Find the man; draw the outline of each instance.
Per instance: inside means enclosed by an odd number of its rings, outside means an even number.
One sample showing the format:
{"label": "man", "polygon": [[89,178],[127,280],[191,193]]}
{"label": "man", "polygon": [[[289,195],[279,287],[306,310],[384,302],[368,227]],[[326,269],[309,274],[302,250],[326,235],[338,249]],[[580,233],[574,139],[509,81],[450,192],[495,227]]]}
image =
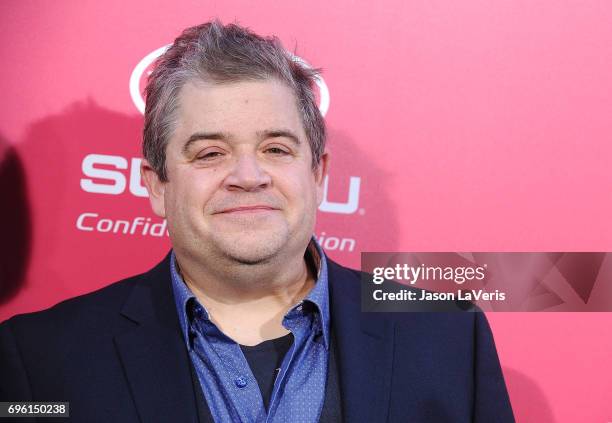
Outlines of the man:
{"label": "man", "polygon": [[314,71],[305,69],[286,53],[276,39],[264,39],[239,26],[212,22],[185,30],[158,62],[147,86],[142,173],[154,213],[167,219],[173,250],[155,269],[38,313],[14,317],[0,326],[0,401],[69,401],[72,421],[215,422],[503,422],[514,421],[490,330],[482,313],[362,313],[360,309],[360,274],[328,260],[312,236],[330,156],[325,149],[325,127],[312,93]]}

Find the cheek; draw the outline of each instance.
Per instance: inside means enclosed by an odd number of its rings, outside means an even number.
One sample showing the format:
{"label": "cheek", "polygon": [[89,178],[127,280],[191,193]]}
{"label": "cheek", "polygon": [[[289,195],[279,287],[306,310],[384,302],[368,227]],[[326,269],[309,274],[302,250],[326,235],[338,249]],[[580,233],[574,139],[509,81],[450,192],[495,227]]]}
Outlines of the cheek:
{"label": "cheek", "polygon": [[204,199],[205,191],[202,185],[197,183],[195,178],[184,177],[184,178],[173,180],[171,186],[166,191],[165,200],[167,212],[174,214],[186,214],[191,209],[197,208],[201,210]]}
{"label": "cheek", "polygon": [[289,200],[293,204],[308,213],[311,208],[316,208],[317,204],[317,198],[318,196],[316,186],[314,180],[310,180],[304,177],[295,177],[297,178],[289,179],[285,178],[283,181],[285,190],[288,194]]}

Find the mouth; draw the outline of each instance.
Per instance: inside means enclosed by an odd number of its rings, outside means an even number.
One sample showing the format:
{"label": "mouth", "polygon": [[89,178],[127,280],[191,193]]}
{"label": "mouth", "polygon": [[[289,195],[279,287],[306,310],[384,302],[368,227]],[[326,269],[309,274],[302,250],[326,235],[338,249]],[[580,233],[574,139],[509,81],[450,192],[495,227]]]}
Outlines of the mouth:
{"label": "mouth", "polygon": [[255,205],[251,206],[241,206],[228,208],[214,214],[243,214],[260,213],[264,213],[278,210],[278,209],[270,206],[264,205]]}

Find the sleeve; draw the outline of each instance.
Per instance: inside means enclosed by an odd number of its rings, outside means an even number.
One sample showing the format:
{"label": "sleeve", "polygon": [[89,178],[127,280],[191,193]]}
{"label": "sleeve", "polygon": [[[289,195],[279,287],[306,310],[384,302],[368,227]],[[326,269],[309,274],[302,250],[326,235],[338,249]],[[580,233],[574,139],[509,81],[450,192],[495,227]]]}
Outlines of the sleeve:
{"label": "sleeve", "polygon": [[32,401],[32,395],[26,370],[13,332],[10,325],[10,320],[0,324],[0,401]]}
{"label": "sleeve", "polygon": [[506,388],[492,333],[485,314],[481,312],[476,312],[475,323],[474,372],[475,393],[474,400],[474,423],[481,423],[495,422],[500,423],[511,423],[515,422],[508,393]]}

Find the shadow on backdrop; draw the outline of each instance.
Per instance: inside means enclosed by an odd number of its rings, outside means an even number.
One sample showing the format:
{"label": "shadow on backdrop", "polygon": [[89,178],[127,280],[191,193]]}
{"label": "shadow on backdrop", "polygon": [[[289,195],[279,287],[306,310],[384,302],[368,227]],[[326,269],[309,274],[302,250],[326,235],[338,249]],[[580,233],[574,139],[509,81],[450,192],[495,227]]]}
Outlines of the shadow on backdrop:
{"label": "shadow on backdrop", "polygon": [[317,229],[323,231],[327,236],[332,235],[356,240],[355,248],[350,252],[326,248],[326,254],[342,264],[355,268],[360,268],[360,251],[396,251],[400,245],[400,236],[397,207],[388,189],[388,182],[393,174],[393,169],[382,168],[370,159],[371,152],[365,150],[363,144],[356,141],[354,136],[347,133],[342,129],[328,126],[328,144],[331,156],[328,200],[335,202],[345,202],[347,198],[347,190],[349,183],[349,177],[360,177],[360,189],[358,195],[359,207],[354,213],[346,214],[319,212],[317,218]]}
{"label": "shadow on backdrop", "polygon": [[[140,205],[148,205],[146,199],[135,197],[128,192],[119,196],[97,195],[83,191],[79,182],[83,178],[82,161],[89,154],[110,154],[129,158],[138,156],[143,118],[138,115],[130,116],[107,109],[88,98],[68,105],[57,113],[46,115],[28,124],[15,148],[5,139],[0,140],[0,193],[3,202],[0,214],[0,322],[16,314],[42,310],[68,298],[95,290],[123,275],[137,273],[132,268],[132,260],[124,259],[115,266],[109,266],[104,263],[116,262],[136,245],[147,241],[140,238],[77,231],[76,220],[81,213],[94,211],[104,217],[116,213],[137,213]],[[20,300],[18,309],[10,305],[21,294],[26,283],[28,287],[28,295]],[[129,170],[124,170],[124,176],[129,179]]]}
{"label": "shadow on backdrop", "polygon": [[25,277],[27,270],[31,251],[32,225],[30,206],[28,198],[25,172],[20,158],[16,150],[4,137],[0,135],[0,196],[4,205],[0,209],[0,305],[4,304],[13,299],[25,282]]}
{"label": "shadow on backdrop", "polygon": [[545,395],[544,391],[540,388],[536,382],[523,373],[514,369],[505,367],[503,371],[507,387],[509,392],[515,418],[517,422],[526,423],[556,423],[549,401]]}

